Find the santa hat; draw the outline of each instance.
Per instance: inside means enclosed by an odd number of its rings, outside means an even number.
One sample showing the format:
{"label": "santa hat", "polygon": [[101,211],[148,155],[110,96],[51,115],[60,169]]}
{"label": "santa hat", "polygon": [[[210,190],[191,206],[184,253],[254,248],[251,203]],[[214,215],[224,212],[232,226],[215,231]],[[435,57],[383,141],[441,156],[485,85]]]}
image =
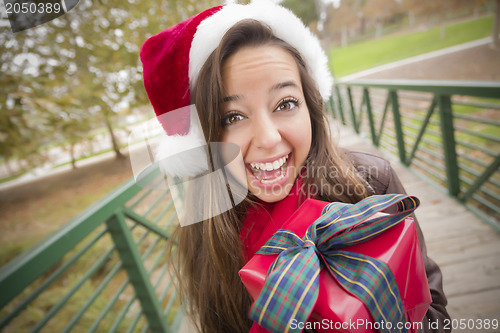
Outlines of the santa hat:
{"label": "santa hat", "polygon": [[[225,33],[235,24],[246,19],[253,19],[268,25],[276,36],[293,46],[301,55],[324,100],[329,99],[333,81],[328,68],[326,55],[322,49],[319,41],[292,12],[285,8],[267,1],[253,1],[248,5],[232,4],[215,7],[202,12],[149,38],[142,47],[141,56],[145,88],[156,114],[168,137],[161,143],[157,158],[165,161],[162,168],[170,175],[182,175],[195,176],[205,169],[205,165],[193,169],[189,160],[180,165],[173,165],[167,161],[173,161],[171,157],[181,152],[206,144],[201,129],[192,120],[197,116],[194,108],[189,108],[191,95],[190,91],[196,83],[200,70],[212,52],[216,49]],[[194,164],[199,164],[200,160],[196,160]]]}

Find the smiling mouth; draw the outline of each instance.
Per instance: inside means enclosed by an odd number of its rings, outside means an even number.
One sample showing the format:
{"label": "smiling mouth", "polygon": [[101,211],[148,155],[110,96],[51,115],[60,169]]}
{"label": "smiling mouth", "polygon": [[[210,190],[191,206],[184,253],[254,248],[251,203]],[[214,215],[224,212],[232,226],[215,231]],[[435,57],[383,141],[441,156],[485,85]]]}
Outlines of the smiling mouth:
{"label": "smiling mouth", "polygon": [[289,154],[272,162],[262,163],[250,163],[250,169],[252,173],[261,183],[266,184],[271,184],[279,181],[285,177],[286,173],[286,169],[288,162]]}

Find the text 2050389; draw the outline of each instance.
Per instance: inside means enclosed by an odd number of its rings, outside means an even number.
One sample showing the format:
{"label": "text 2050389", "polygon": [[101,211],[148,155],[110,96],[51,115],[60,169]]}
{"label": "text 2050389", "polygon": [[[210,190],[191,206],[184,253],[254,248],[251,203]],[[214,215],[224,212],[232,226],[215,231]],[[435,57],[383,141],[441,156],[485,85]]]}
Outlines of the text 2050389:
{"label": "text 2050389", "polygon": [[39,3],[27,2],[21,3],[15,2],[17,3],[12,3],[6,2],[5,4],[6,14],[40,14],[49,13],[47,14],[55,13],[59,13],[64,10],[60,3],[51,3],[49,2],[45,3],[41,2]]}

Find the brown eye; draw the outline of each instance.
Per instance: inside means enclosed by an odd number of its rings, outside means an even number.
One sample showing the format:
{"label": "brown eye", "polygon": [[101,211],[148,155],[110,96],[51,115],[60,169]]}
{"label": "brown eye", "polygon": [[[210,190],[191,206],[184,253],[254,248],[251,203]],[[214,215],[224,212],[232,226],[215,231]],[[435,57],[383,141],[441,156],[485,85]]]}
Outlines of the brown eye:
{"label": "brown eye", "polygon": [[238,120],[242,120],[240,118],[242,117],[238,115],[231,115],[228,119],[229,123],[232,123],[230,124],[237,122]]}
{"label": "brown eye", "polygon": [[276,110],[279,111],[289,111],[293,109],[298,106],[298,102],[296,99],[292,98],[287,98],[289,99],[285,99],[280,102]]}
{"label": "brown eye", "polygon": [[225,126],[229,126],[234,124],[244,119],[244,118],[241,114],[235,113],[228,113],[222,120],[222,125]]}

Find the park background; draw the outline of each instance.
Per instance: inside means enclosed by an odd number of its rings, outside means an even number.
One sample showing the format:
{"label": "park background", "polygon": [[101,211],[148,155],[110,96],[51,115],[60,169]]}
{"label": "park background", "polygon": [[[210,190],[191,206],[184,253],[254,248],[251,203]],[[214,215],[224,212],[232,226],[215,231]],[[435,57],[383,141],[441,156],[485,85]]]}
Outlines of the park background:
{"label": "park background", "polygon": [[[138,55],[141,45],[149,36],[211,6],[220,5],[219,1],[133,1],[82,1],[77,7],[65,15],[43,25],[15,34],[11,32],[3,8],[0,27],[0,266],[4,264],[55,231],[71,218],[132,176],[128,154],[127,139],[134,127],[154,116],[142,84],[142,70]],[[491,36],[494,23],[495,1],[433,0],[361,0],[315,1],[286,0],[281,3],[296,13],[319,37],[329,57],[332,71],[337,79],[374,67],[459,44]],[[438,63],[431,72],[416,65],[404,72],[397,70],[388,77],[396,79],[447,79],[500,81],[500,51],[488,44],[482,54],[471,54],[442,70]],[[18,328],[26,329],[49,307],[52,301],[45,299]],[[60,284],[53,293],[54,298],[64,292],[65,286]]]}

